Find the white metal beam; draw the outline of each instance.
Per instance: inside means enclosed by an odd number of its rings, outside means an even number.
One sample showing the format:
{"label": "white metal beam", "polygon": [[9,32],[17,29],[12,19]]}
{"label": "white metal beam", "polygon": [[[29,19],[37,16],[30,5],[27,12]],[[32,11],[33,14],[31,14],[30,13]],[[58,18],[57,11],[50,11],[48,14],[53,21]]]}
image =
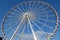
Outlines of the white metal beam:
{"label": "white metal beam", "polygon": [[37,38],[32,27],[32,25],[29,18],[27,16],[28,19],[29,25],[30,23],[30,27],[34,37],[34,40],[37,40]]}
{"label": "white metal beam", "polygon": [[24,19],[22,19],[17,28],[14,33],[10,39],[11,40],[13,40],[16,35],[16,34],[18,31],[25,18],[25,14],[23,18]]}

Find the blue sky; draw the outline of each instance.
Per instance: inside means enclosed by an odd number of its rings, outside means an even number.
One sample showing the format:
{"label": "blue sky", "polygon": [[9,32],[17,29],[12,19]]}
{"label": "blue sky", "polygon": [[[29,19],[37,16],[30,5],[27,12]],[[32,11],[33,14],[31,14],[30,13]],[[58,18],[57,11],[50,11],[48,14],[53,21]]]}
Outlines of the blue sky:
{"label": "blue sky", "polygon": [[[0,0],[0,36],[2,36],[1,31],[1,25],[4,15],[12,8],[16,5],[24,1],[29,1],[27,0]],[[46,2],[53,6],[55,8],[59,15],[60,15],[60,0],[40,0]],[[53,40],[60,40],[59,36],[60,38],[60,26],[59,28],[56,35]],[[60,19],[59,18],[59,20],[60,20]],[[60,25],[60,24],[59,23],[59,25]]]}

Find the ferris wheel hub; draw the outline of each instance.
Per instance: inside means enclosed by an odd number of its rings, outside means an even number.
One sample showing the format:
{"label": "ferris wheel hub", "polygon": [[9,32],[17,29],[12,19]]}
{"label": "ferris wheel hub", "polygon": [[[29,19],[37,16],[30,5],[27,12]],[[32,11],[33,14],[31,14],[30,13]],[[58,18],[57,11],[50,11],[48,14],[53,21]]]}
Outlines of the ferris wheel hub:
{"label": "ferris wheel hub", "polygon": [[28,13],[25,13],[25,15],[28,15]]}

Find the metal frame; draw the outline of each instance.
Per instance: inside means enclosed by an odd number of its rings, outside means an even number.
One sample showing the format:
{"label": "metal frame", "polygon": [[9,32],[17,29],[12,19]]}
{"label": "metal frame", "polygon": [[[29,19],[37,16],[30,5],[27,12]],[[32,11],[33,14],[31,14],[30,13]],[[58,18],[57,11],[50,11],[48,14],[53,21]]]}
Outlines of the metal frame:
{"label": "metal frame", "polygon": [[[4,32],[4,25],[6,18],[9,14],[11,11],[12,10],[16,7],[18,7],[18,5],[23,5],[25,3],[36,2],[43,3],[43,5],[48,5],[46,6],[50,7],[50,10],[51,8],[54,13],[57,19],[56,20],[56,24],[55,28],[51,34],[52,35],[47,36],[47,40],[49,40],[53,38],[53,37],[56,33],[58,29],[58,22],[59,22],[58,18],[58,14],[56,10],[49,4],[45,2],[41,1],[26,1],[28,2],[24,2],[17,5],[15,7],[8,11],[8,13],[4,16],[1,27],[2,27],[2,34],[4,39],[2,40],[7,40],[6,37],[5,33]],[[10,40],[13,40],[14,37],[20,27],[20,25],[24,22],[22,21],[26,18],[24,16],[21,22],[20,22],[15,32],[11,38]],[[31,28],[32,23],[31,25],[30,20],[31,19],[27,18]],[[38,6],[37,4],[36,8]],[[38,38],[34,39],[37,40],[37,39]],[[34,31],[33,34],[34,36]],[[25,13],[24,11],[23,13]],[[33,7],[33,6],[32,5],[32,7]],[[31,29],[32,31],[32,28]]]}

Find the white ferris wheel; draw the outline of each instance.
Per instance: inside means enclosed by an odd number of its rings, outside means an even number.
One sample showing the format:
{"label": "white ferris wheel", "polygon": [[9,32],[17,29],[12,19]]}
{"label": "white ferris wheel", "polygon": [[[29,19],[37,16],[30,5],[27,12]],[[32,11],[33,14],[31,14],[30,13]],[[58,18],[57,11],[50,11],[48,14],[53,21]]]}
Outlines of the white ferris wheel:
{"label": "white ferris wheel", "polygon": [[8,11],[8,12],[4,17],[3,21],[2,22],[2,30],[3,40],[44,40],[42,39],[47,40],[51,40],[54,36],[56,33],[58,29],[58,15],[56,11],[52,6],[45,2],[41,1],[27,1],[22,3],[21,3],[15,6],[15,7]]}

